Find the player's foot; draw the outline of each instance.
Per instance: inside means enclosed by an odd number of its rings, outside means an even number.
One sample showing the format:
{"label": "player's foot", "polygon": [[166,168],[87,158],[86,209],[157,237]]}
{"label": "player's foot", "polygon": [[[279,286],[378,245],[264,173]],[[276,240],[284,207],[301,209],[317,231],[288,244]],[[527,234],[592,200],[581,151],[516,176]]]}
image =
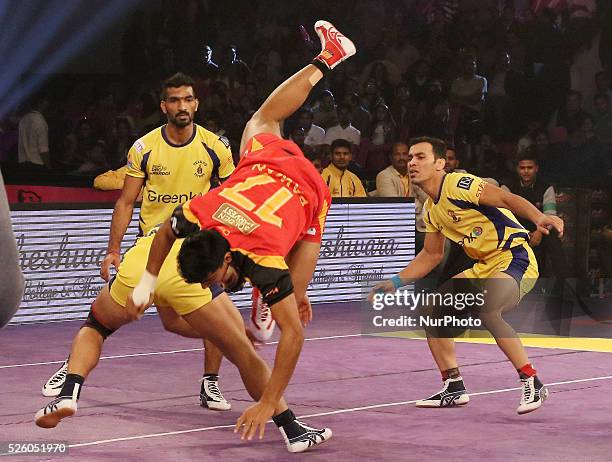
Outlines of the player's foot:
{"label": "player's foot", "polygon": [[302,422],[295,420],[296,427],[292,427],[292,431],[296,432],[295,436],[289,437],[283,427],[278,427],[285,441],[288,451],[292,453],[297,453],[306,451],[317,445],[329,440],[332,436],[332,431],[328,428],[318,429],[310,427]]}
{"label": "player's foot", "polygon": [[231,405],[224,397],[218,387],[218,380],[205,376],[200,379],[201,384],[200,399],[200,405],[212,410],[225,411],[231,409]]}
{"label": "player's foot", "polygon": [[549,393],[547,388],[542,383],[536,375],[528,378],[521,378],[520,381],[522,385],[522,394],[519,406],[517,409],[517,414],[525,414],[533,411],[539,408],[548,397]]}
{"label": "player's foot", "polygon": [[454,379],[450,378],[444,381],[444,387],[441,391],[426,399],[418,401],[414,404],[418,407],[423,407],[427,408],[436,407],[449,407],[457,405],[466,405],[469,401],[469,396],[461,377]]}
{"label": "player's foot", "polygon": [[322,51],[315,59],[325,63],[330,70],[356,53],[356,48],[352,41],[339,32],[331,23],[323,20],[319,20],[315,24],[314,28],[321,41],[322,47]]}
{"label": "player's foot", "polygon": [[65,360],[62,365],[48,380],[44,385],[42,389],[42,394],[47,397],[54,397],[58,396],[61,390],[66,378],[68,366],[68,360]]}
{"label": "player's foot", "polygon": [[52,401],[43,408],[38,411],[35,416],[35,422],[37,426],[44,428],[54,428],[63,418],[73,416],[77,410],[77,402],[70,397],[61,397]]}
{"label": "player's foot", "polygon": [[275,329],[275,324],[270,308],[264,301],[258,289],[253,288],[252,297],[251,326],[252,326],[251,333],[258,341],[264,342],[270,339]]}

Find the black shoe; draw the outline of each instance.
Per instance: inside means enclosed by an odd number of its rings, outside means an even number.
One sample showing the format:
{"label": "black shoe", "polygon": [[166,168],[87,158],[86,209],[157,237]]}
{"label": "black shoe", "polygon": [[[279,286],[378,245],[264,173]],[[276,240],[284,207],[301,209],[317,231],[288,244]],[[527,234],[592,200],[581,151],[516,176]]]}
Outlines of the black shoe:
{"label": "black shoe", "polygon": [[427,408],[436,407],[449,407],[457,405],[466,405],[469,401],[469,396],[467,393],[465,386],[461,377],[454,379],[450,378],[444,381],[444,388],[436,394],[426,399],[418,401],[414,404],[418,407],[423,407]]}

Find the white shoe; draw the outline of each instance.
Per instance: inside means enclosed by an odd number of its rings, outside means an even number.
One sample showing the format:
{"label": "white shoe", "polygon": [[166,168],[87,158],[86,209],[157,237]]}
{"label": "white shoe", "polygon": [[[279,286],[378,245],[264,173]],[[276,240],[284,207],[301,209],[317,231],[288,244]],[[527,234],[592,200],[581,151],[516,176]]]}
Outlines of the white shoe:
{"label": "white shoe", "polygon": [[429,408],[451,407],[457,405],[466,405],[469,401],[469,396],[461,377],[453,379],[450,378],[444,381],[444,388],[439,392],[426,399],[418,401],[414,404],[418,407]]}
{"label": "white shoe", "polygon": [[43,428],[54,428],[63,418],[73,416],[77,410],[77,402],[69,397],[62,397],[54,400],[36,413],[35,420],[36,425]]}
{"label": "white shoe", "polygon": [[322,44],[322,51],[315,59],[326,64],[329,69],[333,69],[339,64],[355,54],[356,50],[354,43],[342,34],[330,23],[323,20],[318,20],[315,24],[314,28]]}
{"label": "white shoe", "polygon": [[231,404],[224,397],[218,387],[218,380],[211,380],[203,376],[200,380],[201,384],[200,399],[200,405],[212,410],[225,411],[231,409]]}
{"label": "white shoe", "polygon": [[521,378],[520,381],[522,385],[522,394],[519,406],[517,409],[517,414],[525,414],[533,411],[541,407],[544,401],[548,398],[549,394],[548,390],[535,375],[528,378]]}
{"label": "white shoe", "polygon": [[292,453],[298,453],[306,451],[313,447],[331,439],[333,434],[330,428],[318,429],[308,426],[305,424],[297,420],[294,422],[298,423],[303,430],[303,433],[289,439],[282,426],[278,428],[285,441],[288,451]]}
{"label": "white shoe", "polygon": [[47,381],[42,388],[42,392],[43,396],[50,397],[54,397],[58,396],[62,388],[66,378],[68,365],[68,358],[62,365]]}
{"label": "white shoe", "polygon": [[252,327],[251,332],[256,339],[261,342],[264,342],[270,339],[274,332],[275,326],[276,325],[269,307],[264,301],[258,289],[253,288],[252,297],[251,325]]}

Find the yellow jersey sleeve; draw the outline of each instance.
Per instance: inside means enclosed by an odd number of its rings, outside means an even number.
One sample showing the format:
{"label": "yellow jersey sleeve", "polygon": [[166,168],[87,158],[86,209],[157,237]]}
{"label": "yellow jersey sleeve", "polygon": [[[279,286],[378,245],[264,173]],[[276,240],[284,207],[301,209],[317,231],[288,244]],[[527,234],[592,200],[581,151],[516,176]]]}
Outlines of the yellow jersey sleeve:
{"label": "yellow jersey sleeve", "polygon": [[222,179],[228,178],[235,169],[233,159],[229,141],[224,136],[218,137],[213,146],[214,151],[218,154],[220,164],[219,165],[219,178]]}
{"label": "yellow jersey sleeve", "polygon": [[429,197],[425,202],[423,206],[423,221],[425,224],[425,232],[440,232],[439,228],[433,223],[430,215],[429,211],[432,205],[432,201]]}
{"label": "yellow jersey sleeve", "polygon": [[450,175],[449,181],[446,189],[446,194],[449,199],[456,199],[474,204],[479,206],[480,197],[484,188],[487,183],[485,180],[477,176],[465,173],[455,173]]}
{"label": "yellow jersey sleeve", "polygon": [[127,168],[126,175],[138,178],[146,178],[146,172],[142,170],[142,161],[145,153],[144,149],[144,145],[141,140],[137,140],[128,151],[127,160]]}

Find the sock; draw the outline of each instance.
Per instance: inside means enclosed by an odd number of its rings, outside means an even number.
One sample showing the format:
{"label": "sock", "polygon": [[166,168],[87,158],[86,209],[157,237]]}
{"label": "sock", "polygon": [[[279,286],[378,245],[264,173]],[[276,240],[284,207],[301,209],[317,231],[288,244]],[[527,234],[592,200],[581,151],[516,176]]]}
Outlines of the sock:
{"label": "sock", "polygon": [[312,60],[310,64],[314,65],[316,67],[322,72],[325,77],[331,70],[323,60],[318,58],[318,56]]}
{"label": "sock", "polygon": [[517,369],[518,374],[519,372],[519,377],[522,379],[528,378],[536,375],[536,371],[533,367],[531,363],[527,363],[519,369]]}
{"label": "sock", "polygon": [[452,379],[456,379],[461,377],[460,373],[459,368],[451,368],[441,372],[442,376],[442,380],[445,381],[450,378]]}
{"label": "sock", "polygon": [[295,416],[293,412],[289,408],[287,410],[273,417],[274,423],[280,428],[282,427],[286,434],[287,438],[291,439],[301,435],[305,432],[305,429],[300,425]]}
{"label": "sock", "polygon": [[216,373],[205,373],[204,375],[203,373],[203,378],[210,381],[218,381],[218,374]]}
{"label": "sock", "polygon": [[76,401],[80,398],[80,394],[84,381],[84,377],[77,374],[67,374],[64,384],[57,398],[67,398],[72,399]]}

